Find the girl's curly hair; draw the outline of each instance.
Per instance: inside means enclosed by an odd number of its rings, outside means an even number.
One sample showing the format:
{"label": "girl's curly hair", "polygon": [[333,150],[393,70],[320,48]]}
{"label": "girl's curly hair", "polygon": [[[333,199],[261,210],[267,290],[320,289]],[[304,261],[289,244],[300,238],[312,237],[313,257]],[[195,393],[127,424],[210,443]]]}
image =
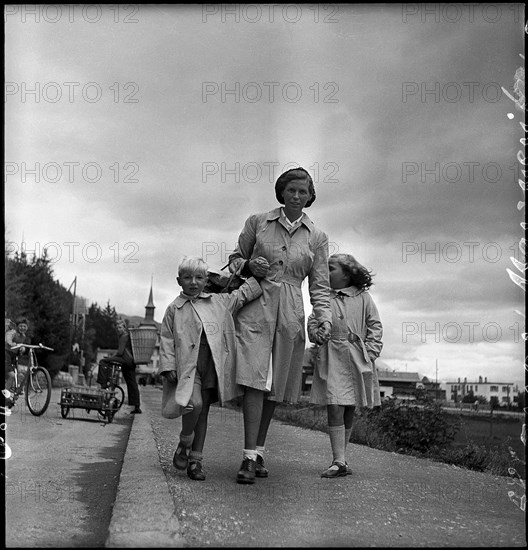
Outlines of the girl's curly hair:
{"label": "girl's curly hair", "polygon": [[308,182],[311,195],[311,197],[306,204],[304,208],[308,208],[316,200],[316,194],[312,178],[307,170],[301,167],[288,170],[279,176],[275,185],[275,189],[276,197],[279,203],[284,204],[284,199],[282,195],[288,183],[293,180],[303,180]]}
{"label": "girl's curly hair", "polygon": [[349,276],[350,285],[356,286],[358,289],[367,290],[374,284],[372,280],[373,275],[371,275],[372,271],[366,268],[355,259],[352,255],[346,254],[334,254],[329,257],[336,261],[341,267],[344,273]]}

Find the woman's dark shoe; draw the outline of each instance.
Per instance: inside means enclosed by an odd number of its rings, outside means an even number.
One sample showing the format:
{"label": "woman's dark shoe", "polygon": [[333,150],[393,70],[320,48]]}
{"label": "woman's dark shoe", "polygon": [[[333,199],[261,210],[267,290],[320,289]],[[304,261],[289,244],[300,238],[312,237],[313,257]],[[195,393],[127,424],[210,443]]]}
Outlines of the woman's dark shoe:
{"label": "woman's dark shoe", "polygon": [[346,465],[334,461],[330,467],[321,474],[321,478],[331,478],[345,476],[347,475]]}
{"label": "woman's dark shoe", "polygon": [[184,447],[180,441],[173,457],[173,463],[176,469],[181,470],[186,470],[188,463],[188,459],[190,451],[190,447]]}
{"label": "woman's dark shoe", "polygon": [[206,479],[206,477],[202,467],[202,462],[198,460],[191,460],[188,465],[187,470],[188,477],[193,480],[198,480],[202,481]]}
{"label": "woman's dark shoe", "polygon": [[257,456],[255,472],[256,477],[266,478],[267,477],[269,472],[267,468],[264,467],[264,461],[262,456],[258,455]]}
{"label": "woman's dark shoe", "polygon": [[241,467],[237,475],[237,483],[252,484],[255,482],[256,470],[256,461],[246,457],[242,462]]}

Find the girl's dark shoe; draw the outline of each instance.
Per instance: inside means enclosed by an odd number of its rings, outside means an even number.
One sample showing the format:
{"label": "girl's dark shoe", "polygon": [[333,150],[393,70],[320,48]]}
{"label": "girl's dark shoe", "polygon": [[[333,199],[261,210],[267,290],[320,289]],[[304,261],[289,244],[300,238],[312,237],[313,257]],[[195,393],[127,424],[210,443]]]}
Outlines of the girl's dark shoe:
{"label": "girl's dark shoe", "polygon": [[190,451],[190,447],[184,447],[180,441],[173,457],[173,464],[177,470],[186,470],[188,463],[188,459]]}
{"label": "girl's dark shoe", "polygon": [[198,480],[202,481],[206,479],[206,477],[202,467],[202,462],[198,460],[190,460],[187,469],[187,473],[190,479],[194,480]]}
{"label": "girl's dark shoe", "polygon": [[256,461],[246,457],[242,462],[241,467],[237,475],[237,483],[251,484],[255,483],[256,469]]}
{"label": "girl's dark shoe", "polygon": [[331,478],[345,476],[347,475],[346,465],[334,461],[330,467],[321,474],[321,478]]}
{"label": "girl's dark shoe", "polygon": [[262,456],[258,455],[257,456],[255,472],[256,477],[259,477],[264,478],[268,477],[269,472],[267,468],[264,467],[264,461]]}

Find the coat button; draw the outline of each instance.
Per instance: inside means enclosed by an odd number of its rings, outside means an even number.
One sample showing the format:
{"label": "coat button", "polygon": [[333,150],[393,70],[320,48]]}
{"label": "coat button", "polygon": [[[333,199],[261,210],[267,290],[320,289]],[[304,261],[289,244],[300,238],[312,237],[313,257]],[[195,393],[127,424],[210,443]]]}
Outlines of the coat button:
{"label": "coat button", "polygon": [[283,265],[284,262],[281,260],[277,263],[279,263],[279,265]]}
{"label": "coat button", "polygon": [[283,251],[286,251],[287,249],[286,245],[285,247],[284,245],[282,248]]}

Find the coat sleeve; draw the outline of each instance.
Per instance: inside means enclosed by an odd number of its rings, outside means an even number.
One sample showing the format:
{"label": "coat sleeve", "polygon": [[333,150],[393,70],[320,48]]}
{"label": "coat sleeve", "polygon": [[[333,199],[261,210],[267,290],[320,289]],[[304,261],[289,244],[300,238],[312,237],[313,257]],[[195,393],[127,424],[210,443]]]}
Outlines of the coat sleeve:
{"label": "coat sleeve", "polygon": [[262,295],[263,291],[260,285],[254,277],[250,277],[246,281],[240,288],[228,294],[218,294],[218,296],[223,297],[226,301],[225,303],[227,308],[231,313],[235,313],[247,303],[254,300]]}
{"label": "coat sleeve", "polygon": [[314,314],[310,314],[308,318],[307,325],[307,330],[310,342],[316,343],[316,335],[318,327],[318,323],[316,318]]}
{"label": "coat sleeve", "polygon": [[256,232],[257,220],[254,214],[247,219],[239,236],[236,248],[229,257],[229,268],[231,272],[238,272],[244,266],[245,262],[251,258],[256,241]]}
{"label": "coat sleeve", "polygon": [[174,306],[169,306],[166,311],[162,322],[160,334],[160,363],[157,374],[167,371],[176,371],[176,359],[175,340],[173,332],[174,322]]}
{"label": "coat sleeve", "polygon": [[313,308],[313,313],[317,320],[317,324],[319,325],[326,321],[332,323],[332,317],[330,303],[330,290],[329,281],[328,258],[329,254],[328,249],[328,237],[324,232],[320,232],[315,244],[313,264],[308,276],[310,300]]}
{"label": "coat sleeve", "polygon": [[378,310],[370,294],[365,293],[365,318],[366,328],[365,345],[368,355],[375,360],[380,354],[383,346],[382,342],[383,330]]}

